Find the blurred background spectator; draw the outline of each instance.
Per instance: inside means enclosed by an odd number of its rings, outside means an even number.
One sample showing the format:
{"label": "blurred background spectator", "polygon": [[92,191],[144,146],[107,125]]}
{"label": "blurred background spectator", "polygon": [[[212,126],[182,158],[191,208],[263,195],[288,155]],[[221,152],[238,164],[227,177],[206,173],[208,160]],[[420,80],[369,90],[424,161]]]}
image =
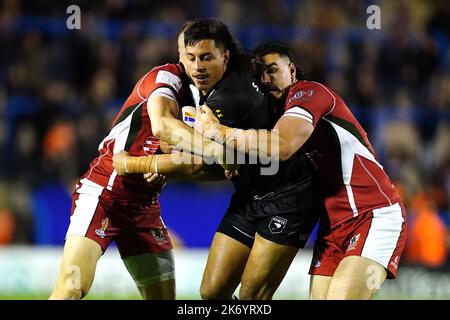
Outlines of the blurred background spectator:
{"label": "blurred background spectator", "polygon": [[[262,40],[277,39],[288,42],[309,78],[326,83],[342,95],[367,131],[387,171],[401,190],[410,217],[409,236],[404,262],[436,269],[448,268],[450,206],[450,2],[445,0],[428,1],[414,0],[389,1],[317,0],[186,0],[182,1],[110,0],[100,1],[2,0],[0,8],[0,245],[20,243],[35,244],[62,244],[68,223],[72,188],[77,178],[87,170],[89,162],[96,157],[98,145],[137,79],[155,65],[177,61],[176,34],[186,20],[198,17],[213,16],[227,23],[247,51]],[[226,206],[231,189],[227,183],[209,185],[189,183],[171,183],[162,197],[163,217],[185,246],[207,247]],[[381,30],[367,30],[366,25],[366,7],[375,3],[381,7]],[[66,9],[69,4],[77,4],[81,10],[81,30],[66,29]]]}

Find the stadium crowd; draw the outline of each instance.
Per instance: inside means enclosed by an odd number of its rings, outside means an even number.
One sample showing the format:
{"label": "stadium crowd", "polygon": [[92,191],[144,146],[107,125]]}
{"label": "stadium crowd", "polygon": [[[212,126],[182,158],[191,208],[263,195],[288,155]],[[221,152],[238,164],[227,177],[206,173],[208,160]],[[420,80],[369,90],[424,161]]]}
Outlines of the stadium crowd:
{"label": "stadium crowd", "polygon": [[[68,30],[66,25],[68,3],[49,0],[3,0],[0,7],[0,244],[47,244],[38,235],[39,193],[50,185],[62,185],[70,193],[74,183],[97,153],[97,147],[136,80],[153,66],[177,60],[176,34],[186,20],[203,16],[214,16],[228,24],[245,49],[250,49],[262,40],[277,39],[288,42],[302,68],[311,79],[328,84],[343,96],[368,133],[388,173],[401,190],[409,218],[409,230],[404,262],[436,269],[449,268],[450,222],[450,2],[444,0],[428,1],[371,1],[221,0],[148,1],[136,0],[74,1],[81,9],[81,30]],[[375,3],[381,7],[381,30],[366,29],[366,7]],[[64,217],[68,210],[58,213]]]}

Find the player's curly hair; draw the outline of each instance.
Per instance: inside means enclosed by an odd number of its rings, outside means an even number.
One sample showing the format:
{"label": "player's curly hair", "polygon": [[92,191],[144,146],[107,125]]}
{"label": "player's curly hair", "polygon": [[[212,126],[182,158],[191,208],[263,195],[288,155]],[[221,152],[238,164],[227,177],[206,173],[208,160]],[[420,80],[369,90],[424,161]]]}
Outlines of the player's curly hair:
{"label": "player's curly hair", "polygon": [[298,80],[302,80],[306,79],[306,76],[302,69],[296,64],[291,51],[284,43],[277,41],[267,41],[269,42],[264,42],[256,46],[252,51],[252,53],[255,58],[253,61],[254,65],[254,73],[257,74],[260,72],[260,63],[259,58],[260,58],[266,55],[271,54],[277,53],[281,56],[287,57],[296,67],[296,77]]}

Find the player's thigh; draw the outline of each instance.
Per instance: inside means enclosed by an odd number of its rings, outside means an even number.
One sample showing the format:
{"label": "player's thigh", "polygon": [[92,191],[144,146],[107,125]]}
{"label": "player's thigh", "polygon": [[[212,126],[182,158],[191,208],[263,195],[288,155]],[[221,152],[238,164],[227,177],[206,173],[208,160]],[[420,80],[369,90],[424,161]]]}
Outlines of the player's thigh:
{"label": "player's thigh", "polygon": [[[97,263],[102,254],[102,249],[98,243],[86,237],[72,235],[67,237],[64,248],[62,261],[56,284],[53,292],[50,298],[59,299],[72,299],[80,298],[87,294],[92,284],[94,277]],[[70,297],[70,295],[75,295],[77,296]]]}
{"label": "player's thigh", "polygon": [[274,293],[283,279],[291,263],[298,251],[298,247],[283,245],[273,242],[262,237],[256,233],[255,241],[242,277],[240,292],[240,299],[271,299]]}
{"label": "player's thigh", "polygon": [[378,291],[385,280],[387,275],[386,270],[382,265],[369,258],[358,256],[346,256],[339,264],[334,274],[330,283],[327,295],[327,299],[371,299]]}
{"label": "player's thigh", "polygon": [[303,248],[318,219],[318,213],[314,211],[314,191],[312,183],[312,177],[296,183],[287,183],[276,191],[263,195],[252,202],[253,213],[257,221],[255,242],[242,279],[240,294],[240,299],[270,299],[284,277],[299,248]]}
{"label": "player's thigh", "polygon": [[128,271],[132,277],[143,299],[150,300],[148,299],[164,300],[175,299],[175,267],[172,249],[159,252],[150,252],[137,255],[124,257],[123,261]]}
{"label": "player's thigh", "polygon": [[133,228],[130,228],[115,239],[122,259],[128,271],[144,299],[175,299],[175,266],[173,254],[173,247],[170,236],[166,227],[165,227],[159,214],[155,214],[149,217],[144,215],[148,212],[144,211],[140,214],[146,219],[136,219]]}
{"label": "player's thigh", "polygon": [[317,235],[314,248],[313,255],[310,266],[309,273],[311,276],[310,281],[309,298],[312,300],[322,300],[326,299],[331,279],[344,256],[344,252],[335,244],[335,240],[327,227],[323,225],[319,225],[319,229]]}
{"label": "player's thigh", "polygon": [[209,253],[205,269],[202,280],[200,292],[203,299],[230,299],[239,283],[251,249],[246,245],[223,233],[216,232]]}
{"label": "player's thigh", "polygon": [[[337,299],[371,299],[380,288],[387,276],[393,278],[396,274],[399,258],[402,252],[405,241],[406,232],[405,215],[403,207],[399,203],[376,209],[357,217],[348,223],[344,224],[347,228],[342,228],[344,232],[335,232],[334,237],[340,239],[339,243],[346,249],[346,256],[341,260],[334,273],[328,293],[328,298]],[[350,242],[346,242],[350,235]]]}
{"label": "player's thigh", "polygon": [[315,275],[311,275],[310,281],[309,298],[309,299],[314,300],[326,300],[329,287],[329,286],[331,282],[332,278],[331,276]]}

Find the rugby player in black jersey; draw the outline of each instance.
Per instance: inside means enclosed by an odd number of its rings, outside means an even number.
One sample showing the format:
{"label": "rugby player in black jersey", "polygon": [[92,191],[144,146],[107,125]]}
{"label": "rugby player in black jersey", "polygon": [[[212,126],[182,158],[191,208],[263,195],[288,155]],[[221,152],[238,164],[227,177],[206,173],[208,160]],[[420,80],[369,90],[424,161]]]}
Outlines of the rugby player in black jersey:
{"label": "rugby player in black jersey", "polygon": [[[231,199],[229,208],[219,226],[212,242],[200,290],[203,299],[230,299],[240,282],[239,299],[270,299],[280,284],[299,248],[303,247],[317,220],[317,214],[313,208],[314,196],[312,171],[300,151],[287,161],[277,164],[272,163],[263,167],[260,163],[254,164],[245,163],[240,165],[238,176],[231,178],[236,190]],[[250,59],[241,53],[238,45],[231,35],[225,24],[213,19],[200,19],[189,24],[184,33],[184,52],[180,49],[180,59],[192,83],[191,87],[196,105],[205,104],[212,108],[223,124],[242,129],[256,128],[261,129],[273,127],[278,118],[266,98],[252,81]],[[166,125],[159,133],[160,138],[172,144],[178,144],[178,140],[173,138],[172,130],[178,129],[175,125]],[[277,168],[271,175],[260,174],[269,166]],[[129,157],[127,161],[132,162],[134,157]],[[174,117],[174,111],[168,117]]]}

